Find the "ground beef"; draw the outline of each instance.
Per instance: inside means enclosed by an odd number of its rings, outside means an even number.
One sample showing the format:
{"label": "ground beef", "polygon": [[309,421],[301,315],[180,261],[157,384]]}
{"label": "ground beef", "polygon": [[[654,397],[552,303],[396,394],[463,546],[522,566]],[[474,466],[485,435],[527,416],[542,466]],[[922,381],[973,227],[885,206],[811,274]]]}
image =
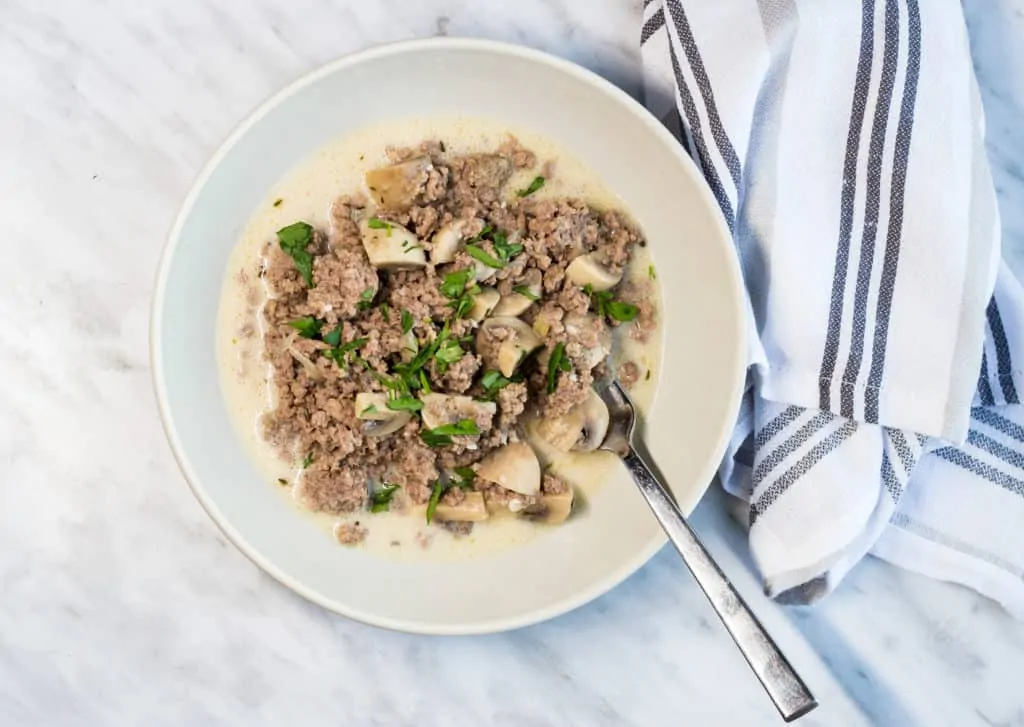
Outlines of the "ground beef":
{"label": "ground beef", "polygon": [[571,488],[564,480],[559,477],[548,472],[545,472],[542,479],[541,490],[543,494],[548,495],[562,494],[568,492]]}
{"label": "ground beef", "polygon": [[636,384],[639,379],[640,373],[639,368],[635,362],[627,361],[618,368],[618,373],[617,378],[620,384],[630,390]]}
{"label": "ground beef", "polygon": [[358,522],[344,522],[337,525],[334,530],[335,536],[338,542],[344,545],[355,545],[364,541],[368,534],[368,528],[362,525]]}
{"label": "ground beef", "polygon": [[498,154],[473,154],[454,159],[451,163],[451,190],[455,203],[463,207],[472,206],[489,205],[497,202],[501,195],[503,188],[513,171],[513,163],[508,157]]}
{"label": "ground beef", "polygon": [[536,155],[531,151],[523,147],[516,138],[512,137],[498,147],[498,153],[510,159],[515,169],[519,170],[533,168],[536,164]]}
{"label": "ground beef", "polygon": [[[520,199],[507,186],[513,171],[536,169],[536,156],[512,138],[491,154],[455,155],[438,140],[388,152],[389,158],[405,167],[374,177],[387,183],[370,193],[390,207],[377,207],[361,196],[340,197],[331,207],[329,234],[317,229],[307,250],[314,256],[312,289],[274,239],[265,244],[258,273],[271,295],[263,306],[265,358],[271,367],[276,408],[261,419],[261,431],[283,456],[306,467],[295,485],[296,496],[311,510],[344,515],[367,508],[370,486],[399,485],[391,501],[392,511],[423,510],[439,480],[443,482],[458,468],[474,465],[497,448],[519,440],[524,415],[559,416],[584,401],[611,345],[607,322],[590,312],[592,296],[566,278],[566,268],[579,255],[595,252],[615,270],[627,264],[641,237],[619,212],[594,210],[581,200],[550,197],[549,192]],[[369,215],[406,227],[421,239],[429,259],[432,239],[443,225],[455,224],[463,245],[468,238],[488,255],[503,260],[499,268],[485,266],[461,248],[452,262],[408,270],[376,270],[369,264],[360,239],[359,221]],[[515,329],[452,316],[461,298],[486,285],[509,297],[525,286],[543,294],[520,315],[543,341],[542,347],[519,366],[513,380],[495,391],[483,386],[483,374],[497,369],[497,350]],[[451,444],[426,445],[420,414],[403,412],[397,430],[381,435],[381,424],[359,420],[354,401],[360,392],[419,397],[427,386],[432,392],[468,398],[443,401],[440,421],[453,423],[470,416],[481,434],[452,437]],[[638,305],[638,315],[628,331],[644,340],[657,323],[651,284],[625,283],[609,291],[615,298]],[[478,479],[472,485],[494,503],[519,510],[539,502]],[[549,394],[547,368],[553,348],[562,342],[572,370],[559,372]],[[436,355],[425,360],[421,354],[437,349],[443,340],[462,348],[460,359],[440,367]],[[356,521],[338,524],[338,540],[353,545],[366,537],[366,527]],[[441,290],[447,276],[469,268],[475,273],[462,290]],[[545,495],[567,491],[568,484],[547,472],[541,486]],[[455,486],[443,494],[443,503],[457,506],[467,493]],[[626,364],[618,374],[625,383],[635,383],[640,368]],[[503,234],[508,245],[522,245],[522,251],[511,254],[495,243]],[[469,533],[472,523],[448,523],[456,534]],[[470,397],[494,403],[466,410]],[[304,317],[317,319],[314,328],[292,325]],[[415,341],[415,352],[402,328],[404,319]],[[412,384],[400,371],[416,365]],[[431,535],[422,533],[417,541],[428,545]],[[540,173],[550,178],[550,162]]]}
{"label": "ground beef", "polygon": [[474,526],[474,522],[452,521],[445,521],[440,523],[441,527],[457,537],[464,537],[468,535],[472,532]]}
{"label": "ground beef", "polygon": [[498,392],[496,399],[499,415],[497,427],[502,430],[510,429],[525,410],[529,393],[525,383],[511,383]]}
{"label": "ground beef", "polygon": [[342,467],[338,464],[332,464],[327,467],[312,467],[304,472],[299,484],[297,494],[300,501],[312,511],[338,514],[352,512],[365,506],[368,496],[366,470],[356,467]]}
{"label": "ground beef", "polygon": [[362,248],[348,247],[337,247],[331,252],[317,257],[314,261],[313,273],[315,287],[307,292],[307,304],[320,317],[330,321],[353,316],[366,291],[371,291],[375,295],[379,285],[377,272],[370,264]]}
{"label": "ground beef", "polygon": [[630,337],[641,342],[647,342],[657,326],[657,316],[655,304],[653,285],[650,281],[641,281],[622,284],[619,299],[625,302],[631,303],[637,307],[638,313],[635,320],[628,324]]}
{"label": "ground beef", "polygon": [[447,391],[461,394],[467,391],[472,385],[475,377],[481,366],[481,358],[475,354],[467,353],[458,361],[448,366],[443,374],[437,373],[438,366],[436,362],[431,362],[431,378],[438,386]]}

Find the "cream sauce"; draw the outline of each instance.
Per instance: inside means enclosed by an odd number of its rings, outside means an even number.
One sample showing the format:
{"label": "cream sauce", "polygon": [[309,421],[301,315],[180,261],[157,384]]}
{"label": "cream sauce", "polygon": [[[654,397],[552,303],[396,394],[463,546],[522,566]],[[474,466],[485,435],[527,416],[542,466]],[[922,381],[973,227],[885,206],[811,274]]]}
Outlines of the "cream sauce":
{"label": "cream sauce", "polygon": [[[217,320],[218,360],[223,395],[233,423],[262,475],[296,507],[329,532],[340,522],[358,521],[370,530],[360,548],[393,558],[429,560],[481,557],[543,535],[558,526],[543,526],[507,516],[476,524],[471,534],[460,539],[414,515],[362,512],[346,518],[308,512],[293,498],[302,465],[282,459],[260,436],[260,417],[275,406],[269,384],[270,368],[263,358],[261,311],[268,292],[258,275],[263,247],[276,238],[276,230],[301,219],[320,229],[328,228],[330,204],[339,195],[365,189],[363,178],[366,171],[387,164],[386,147],[414,146],[425,139],[443,139],[450,154],[492,151],[513,133],[525,147],[537,153],[539,167],[550,161],[554,171],[536,197],[576,196],[599,208],[622,208],[621,202],[579,161],[544,137],[489,120],[474,118],[409,119],[375,126],[338,139],[301,162],[276,185],[253,214],[230,257]],[[607,452],[567,454],[550,453],[552,471],[572,483],[584,507],[572,517],[585,517],[585,509],[615,466],[615,457]],[[643,345],[625,335],[626,325],[617,328],[612,364],[631,359],[641,367],[641,378],[629,393],[642,414],[649,409],[658,377],[661,357],[661,330]],[[648,248],[636,250],[626,277],[637,280],[647,279],[652,269]],[[537,173],[536,169],[517,172],[508,185],[509,192],[526,187]],[[660,316],[660,292],[654,284],[655,304]]]}

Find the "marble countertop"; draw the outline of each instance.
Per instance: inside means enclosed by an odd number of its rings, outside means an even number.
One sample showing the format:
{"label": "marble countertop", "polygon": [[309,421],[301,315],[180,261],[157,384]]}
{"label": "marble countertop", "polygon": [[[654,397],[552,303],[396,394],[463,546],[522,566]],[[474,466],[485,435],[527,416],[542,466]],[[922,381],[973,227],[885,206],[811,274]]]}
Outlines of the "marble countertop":
{"label": "marble countertop", "polygon": [[[779,724],[776,715],[679,561],[667,549],[616,591],[560,619],[513,633],[479,638],[428,638],[385,632],[348,621],[312,606],[266,577],[225,541],[186,488],[165,443],[150,387],[147,346],[149,296],[163,237],[192,178],[223,137],[254,105],[291,79],[340,54],[383,41],[440,33],[498,38],[530,45],[579,61],[637,94],[640,0],[382,1],[328,0],[106,0],[3,0],[0,4],[0,220],[4,221],[5,281],[0,293],[0,638],[0,725],[468,725],[484,727],[562,725]],[[744,555],[744,541],[712,492],[698,511],[695,524],[810,683],[822,705],[802,725],[1024,725],[1024,626],[973,593],[867,561],[831,597],[814,610],[781,610],[761,597]],[[1024,274],[1024,0],[965,0],[989,127],[989,144],[1006,230],[1007,255]]]}

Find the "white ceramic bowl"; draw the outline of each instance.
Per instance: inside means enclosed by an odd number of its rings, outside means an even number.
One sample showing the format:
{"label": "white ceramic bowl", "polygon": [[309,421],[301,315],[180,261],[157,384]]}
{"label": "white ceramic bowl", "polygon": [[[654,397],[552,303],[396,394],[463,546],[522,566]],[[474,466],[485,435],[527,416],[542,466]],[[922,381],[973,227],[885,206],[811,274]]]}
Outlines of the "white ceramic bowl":
{"label": "white ceramic bowl", "polygon": [[522,546],[470,561],[417,564],[389,560],[340,546],[293,508],[260,476],[234,432],[221,395],[215,356],[215,320],[229,253],[258,202],[293,165],[330,140],[367,125],[404,116],[458,114],[489,117],[545,134],[587,163],[621,199],[642,228],[652,248],[662,288],[665,345],[658,392],[644,431],[646,444],[686,513],[693,509],[714,475],[739,403],[745,347],[739,274],[728,232],[693,163],[665,129],[633,99],[603,79],[571,63],[522,47],[464,39],[435,39],[388,45],[341,58],[293,83],[263,104],[230,135],[201,173],[174,224],[159,269],[152,316],[151,349],[156,392],[170,444],[197,498],[230,540],[255,563],[285,585],[322,606],[360,621],[404,631],[440,634],[488,633],[527,625],[564,613],[606,592],[644,564],[664,544],[664,536],[623,469],[591,501],[585,515]]}

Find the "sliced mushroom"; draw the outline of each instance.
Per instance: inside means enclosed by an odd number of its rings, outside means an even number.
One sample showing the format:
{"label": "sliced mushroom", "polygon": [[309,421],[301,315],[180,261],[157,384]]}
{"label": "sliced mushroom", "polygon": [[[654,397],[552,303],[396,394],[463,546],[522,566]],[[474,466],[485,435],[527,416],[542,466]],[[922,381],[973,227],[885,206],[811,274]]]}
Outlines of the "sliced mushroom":
{"label": "sliced mushroom", "polygon": [[380,206],[399,211],[407,209],[412,205],[426,184],[433,166],[429,157],[423,156],[400,163],[368,171],[364,177],[372,197]]}
{"label": "sliced mushroom", "polygon": [[357,418],[364,421],[363,429],[364,435],[377,437],[389,435],[403,428],[411,418],[411,414],[406,411],[393,411],[387,407],[387,395],[379,392],[361,392],[356,395],[354,406],[355,413]]}
{"label": "sliced mushroom", "polygon": [[430,258],[434,264],[449,263],[453,261],[460,246],[468,235],[470,230],[483,228],[483,221],[476,218],[469,219],[455,219],[445,224],[437,231],[432,239]]}
{"label": "sliced mushroom", "polygon": [[535,495],[540,491],[541,471],[539,462],[531,447],[526,442],[512,442],[494,451],[482,460],[478,467],[477,474],[480,478],[521,494],[529,496]]}
{"label": "sliced mushroom", "polygon": [[401,225],[386,221],[380,221],[380,225],[370,226],[370,221],[379,218],[367,217],[360,222],[360,230],[363,247],[371,264],[376,268],[388,270],[396,270],[423,267],[426,263],[425,253],[416,235]]}
{"label": "sliced mushroom", "polygon": [[501,297],[497,290],[491,287],[482,287],[480,292],[474,296],[472,306],[466,316],[471,320],[478,321],[482,320],[492,313],[500,301]]}
{"label": "sliced mushroom", "polygon": [[413,331],[409,329],[406,333],[402,334],[400,339],[402,347],[400,353],[400,358],[404,361],[411,361],[419,351],[419,345],[417,337]]}
{"label": "sliced mushroom", "polygon": [[566,277],[572,282],[581,286],[590,285],[594,291],[602,291],[609,290],[620,282],[622,278],[622,272],[614,272],[605,267],[597,253],[589,253],[577,257],[569,264],[565,271]]}
{"label": "sliced mushroom", "polygon": [[310,379],[314,381],[321,381],[324,377],[323,372],[315,365],[309,357],[299,351],[289,342],[286,348],[287,352],[301,365]]}
{"label": "sliced mushroom", "polygon": [[487,265],[481,261],[474,258],[473,260],[474,278],[477,282],[483,282],[489,280],[494,277],[497,269]]}
{"label": "sliced mushroom", "polygon": [[482,492],[468,492],[463,500],[455,505],[450,505],[443,502],[439,502],[434,513],[434,518],[441,521],[472,522],[487,520],[490,516]]}
{"label": "sliced mushroom", "polygon": [[516,514],[525,509],[533,498],[514,493],[509,496],[510,491],[505,490],[498,488],[489,488],[483,492],[485,504],[489,514],[493,516],[510,513]]}
{"label": "sliced mushroom", "polygon": [[497,409],[495,402],[480,402],[468,396],[432,393],[422,396],[423,406],[421,413],[424,426],[430,429],[457,422],[464,419],[470,419],[478,423],[491,421]]}
{"label": "sliced mushroom", "polygon": [[568,518],[572,511],[574,496],[573,488],[569,488],[566,492],[555,494],[542,494],[539,501],[524,508],[520,513],[520,517],[539,523],[550,524],[561,524]]}
{"label": "sliced mushroom", "polygon": [[513,292],[508,295],[502,296],[500,301],[493,311],[494,316],[517,316],[523,313],[536,301],[541,297],[542,287],[542,276],[540,271],[536,269],[530,269],[523,277],[523,281],[520,287],[524,288],[528,292],[528,296],[518,292]]}
{"label": "sliced mushroom", "polygon": [[[612,335],[611,331],[600,318],[591,314],[580,314],[575,313],[565,316],[563,323],[570,340],[577,342],[569,345],[576,364],[582,368],[591,369],[603,361],[610,354],[612,347]],[[582,343],[592,339],[596,341],[595,345],[587,346]]]}
{"label": "sliced mushroom", "polygon": [[485,320],[478,330],[476,338],[476,351],[489,366],[497,368],[506,377],[511,376],[526,356],[541,345],[542,341],[528,324],[517,318],[509,317],[493,317]]}
{"label": "sliced mushroom", "polygon": [[563,452],[567,452],[571,450],[588,452],[597,449],[604,440],[609,426],[609,412],[607,406],[598,394],[591,388],[586,399],[562,416],[542,419],[536,425],[536,433],[553,446]]}

